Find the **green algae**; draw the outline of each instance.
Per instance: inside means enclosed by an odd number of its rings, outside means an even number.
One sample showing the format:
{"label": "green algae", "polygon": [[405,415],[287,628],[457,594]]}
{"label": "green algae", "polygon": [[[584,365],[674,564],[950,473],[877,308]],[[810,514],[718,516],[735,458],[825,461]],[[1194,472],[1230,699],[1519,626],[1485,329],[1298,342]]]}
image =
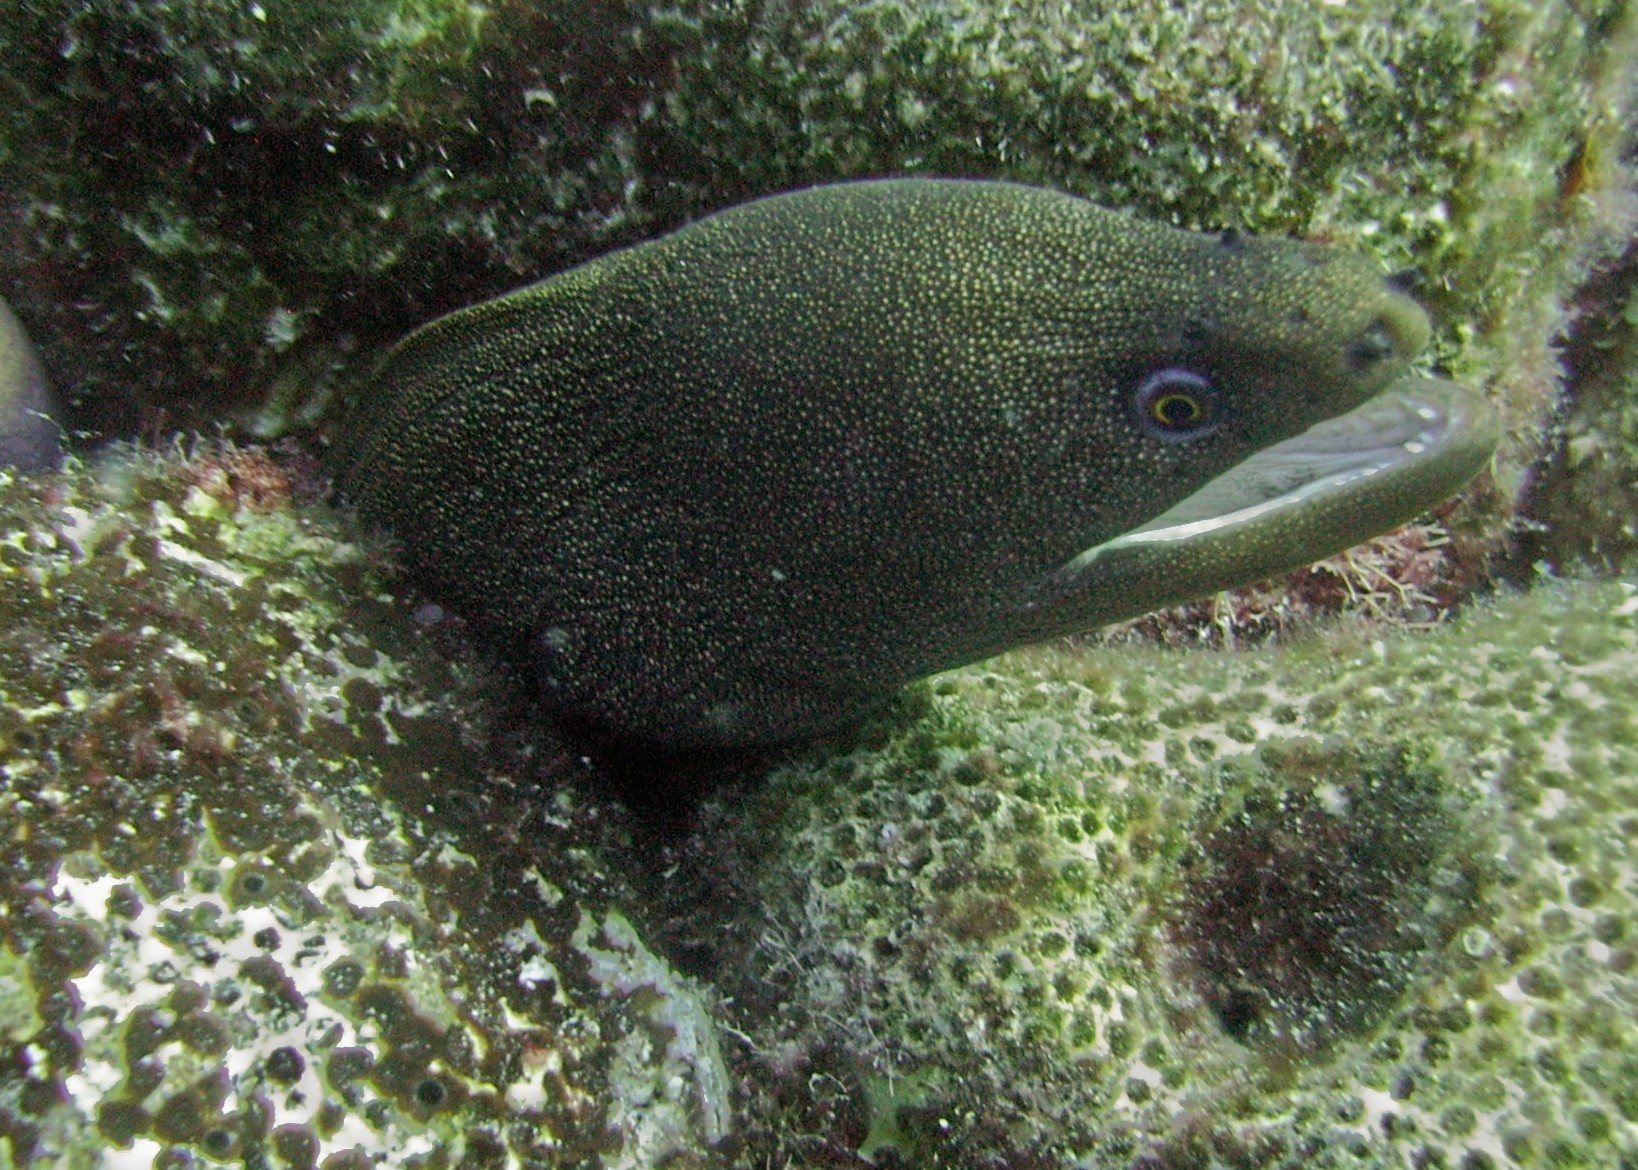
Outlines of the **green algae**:
{"label": "green algae", "polygon": [[1531,510],[1546,526],[1529,540],[1530,552],[1558,566],[1589,567],[1605,572],[1631,572],[1638,559],[1638,415],[1638,250],[1629,245],[1621,259],[1591,281],[1581,304],[1582,316],[1566,352],[1566,363],[1573,373],[1574,393],[1567,404],[1562,441],[1555,446],[1540,493]]}
{"label": "green algae", "polygon": [[[715,824],[716,878],[740,883],[743,919],[716,973],[730,1004],[753,999],[756,1013],[728,1018],[749,1037],[741,1074],[758,1088],[745,1163],[869,1140],[878,1161],[905,1164],[1151,1165],[1479,1166],[1614,1165],[1638,1157],[1631,1088],[1619,1055],[1638,1042],[1631,942],[1634,801],[1632,676],[1638,665],[1638,587],[1544,582],[1534,592],[1481,606],[1446,628],[1382,636],[1345,628],[1277,650],[1239,654],[1043,649],[934,679],[923,718],[841,758],[786,766]],[[880,1086],[899,1077],[918,1088],[913,1114],[897,1130],[879,1115]],[[821,1098],[801,1086],[824,1079],[849,1087]],[[1271,716],[1300,702],[1296,719]]]}
{"label": "green algae", "polygon": [[[1515,419],[1539,420],[1561,381],[1550,348],[1592,260],[1620,244],[1631,177],[1621,169],[1634,20],[1627,2],[1453,5],[1387,0],[1341,5],[1203,0],[1160,8],[1127,0],[1096,7],[978,2],[660,5],[384,0],[365,3],[121,5],[93,0],[50,0],[0,11],[12,96],[0,121],[0,192],[18,231],[0,265],[60,384],[84,387],[74,423],[127,434],[158,409],[195,426],[230,414],[263,434],[313,423],[340,375],[365,367],[379,344],[438,313],[750,196],[836,178],[895,173],[989,176],[1050,185],[1181,224],[1303,234],[1363,245],[1395,267],[1419,266],[1442,328],[1440,357],[1466,383],[1497,383]],[[1527,443],[1504,464],[1504,495],[1535,448]]]}

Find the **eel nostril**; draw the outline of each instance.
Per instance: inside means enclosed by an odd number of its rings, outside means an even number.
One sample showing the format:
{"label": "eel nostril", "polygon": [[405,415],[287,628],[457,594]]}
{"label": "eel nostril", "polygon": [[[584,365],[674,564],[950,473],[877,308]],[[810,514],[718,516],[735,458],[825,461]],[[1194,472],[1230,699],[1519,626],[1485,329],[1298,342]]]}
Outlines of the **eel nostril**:
{"label": "eel nostril", "polygon": [[1390,290],[1403,295],[1413,295],[1420,289],[1424,282],[1424,274],[1413,268],[1405,268],[1384,276],[1384,282]]}
{"label": "eel nostril", "polygon": [[1358,372],[1364,372],[1396,355],[1397,350],[1394,333],[1387,321],[1379,318],[1362,332],[1346,351],[1346,359],[1350,367]]}

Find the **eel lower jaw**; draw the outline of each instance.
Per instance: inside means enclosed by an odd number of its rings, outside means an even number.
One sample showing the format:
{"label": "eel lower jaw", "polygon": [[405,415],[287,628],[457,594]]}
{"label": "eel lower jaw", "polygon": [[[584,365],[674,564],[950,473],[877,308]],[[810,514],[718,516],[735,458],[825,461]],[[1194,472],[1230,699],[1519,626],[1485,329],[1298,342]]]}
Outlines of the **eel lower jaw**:
{"label": "eel lower jaw", "polygon": [[1300,435],[1260,451],[1144,525],[1082,552],[1052,574],[1039,604],[1106,623],[1298,568],[1396,527],[1456,492],[1488,463],[1500,436],[1497,417],[1478,396],[1450,381],[1405,377],[1351,412],[1319,423]]}

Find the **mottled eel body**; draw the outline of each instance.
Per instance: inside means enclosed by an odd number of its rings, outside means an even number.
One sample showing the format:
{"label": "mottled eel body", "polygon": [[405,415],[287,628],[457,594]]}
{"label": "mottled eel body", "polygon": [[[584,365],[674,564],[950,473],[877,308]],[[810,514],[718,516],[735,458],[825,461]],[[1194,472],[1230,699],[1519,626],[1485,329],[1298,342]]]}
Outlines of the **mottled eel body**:
{"label": "mottled eel body", "polygon": [[752,202],[427,325],[387,358],[350,433],[343,493],[400,541],[407,564],[437,598],[532,664],[548,703],[567,717],[672,746],[774,743],[800,737],[856,714],[906,681],[1023,643],[1109,622],[1312,561],[1404,520],[1458,488],[1489,458],[1495,427],[1483,405],[1450,384],[1402,375],[1429,335],[1425,314],[1366,260],[1320,244],[1177,231],[1044,190],[987,181],[889,180],[818,187]]}

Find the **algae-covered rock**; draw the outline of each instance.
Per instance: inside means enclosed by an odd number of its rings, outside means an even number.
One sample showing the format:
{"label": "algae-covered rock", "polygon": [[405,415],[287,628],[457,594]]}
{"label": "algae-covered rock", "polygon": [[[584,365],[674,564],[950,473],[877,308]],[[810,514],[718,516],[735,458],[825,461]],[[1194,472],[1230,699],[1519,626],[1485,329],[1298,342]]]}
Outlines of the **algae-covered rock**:
{"label": "algae-covered rock", "polygon": [[484,716],[495,681],[446,661],[380,589],[379,563],[324,514],[291,508],[292,475],[263,453],[210,448],[182,457],[135,456],[31,480],[0,479],[0,1142],[0,1166],[194,1165],[202,1162],[273,1167],[642,1166],[703,1151],[730,1131],[730,1096],[705,992],[651,951],[622,908],[627,891],[604,860],[625,838],[609,807],[561,782],[565,759],[536,737],[506,739]]}
{"label": "algae-covered rock", "polygon": [[1636,239],[1620,260],[1590,284],[1566,359],[1573,374],[1573,395],[1566,407],[1561,433],[1528,512],[1543,524],[1527,541],[1528,552],[1560,566],[1591,567],[1603,572],[1633,572],[1638,566],[1638,243]]}
{"label": "algae-covered rock", "polygon": [[[1133,0],[1081,5],[950,0],[767,4],[402,0],[128,5],[105,0],[49,0],[0,8],[0,41],[11,89],[0,120],[0,277],[14,279],[19,312],[45,349],[56,384],[78,388],[72,425],[126,434],[163,412],[168,426],[232,418],[263,433],[313,422],[337,379],[365,367],[381,345],[434,315],[751,196],[841,177],[894,173],[990,176],[1042,183],[1187,226],[1227,226],[1340,240],[1420,272],[1441,326],[1441,357],[1461,380],[1496,384],[1516,421],[1537,421],[1561,388],[1550,346],[1589,261],[1621,236],[1628,179],[1617,162],[1631,96],[1632,17],[1626,0],[1429,4],[1413,1],[1148,4]],[[1527,438],[1501,464],[1505,498],[1536,443]]]}
{"label": "algae-covered rock", "polygon": [[[380,593],[379,559],[322,512],[290,506],[302,471],[256,452],[212,447],[184,456],[131,458],[0,487],[0,843],[0,1164],[358,1166],[882,1165],[1463,1167],[1624,1166],[1638,1156],[1633,840],[1638,840],[1638,588],[1547,583],[1432,631],[1373,639],[1353,629],[1254,654],[1047,648],[938,678],[865,736],[707,805],[685,850],[656,861],[551,739],[505,722],[507,686],[465,658],[432,652],[439,628]],[[629,878],[657,875],[641,898]]]}
{"label": "algae-covered rock", "polygon": [[747,1166],[850,1148],[891,1166],[1615,1167],[1638,1160],[1638,894],[1633,883],[1638,778],[1638,587],[1551,584],[1479,608],[1443,629],[1376,639],[1344,629],[1276,653],[1036,650],[934,679],[910,725],[880,729],[873,744],[776,770],[764,788],[722,806],[692,860],[741,899],[736,928],[717,931],[720,987],[745,1038],[739,1064],[756,1093]]}

